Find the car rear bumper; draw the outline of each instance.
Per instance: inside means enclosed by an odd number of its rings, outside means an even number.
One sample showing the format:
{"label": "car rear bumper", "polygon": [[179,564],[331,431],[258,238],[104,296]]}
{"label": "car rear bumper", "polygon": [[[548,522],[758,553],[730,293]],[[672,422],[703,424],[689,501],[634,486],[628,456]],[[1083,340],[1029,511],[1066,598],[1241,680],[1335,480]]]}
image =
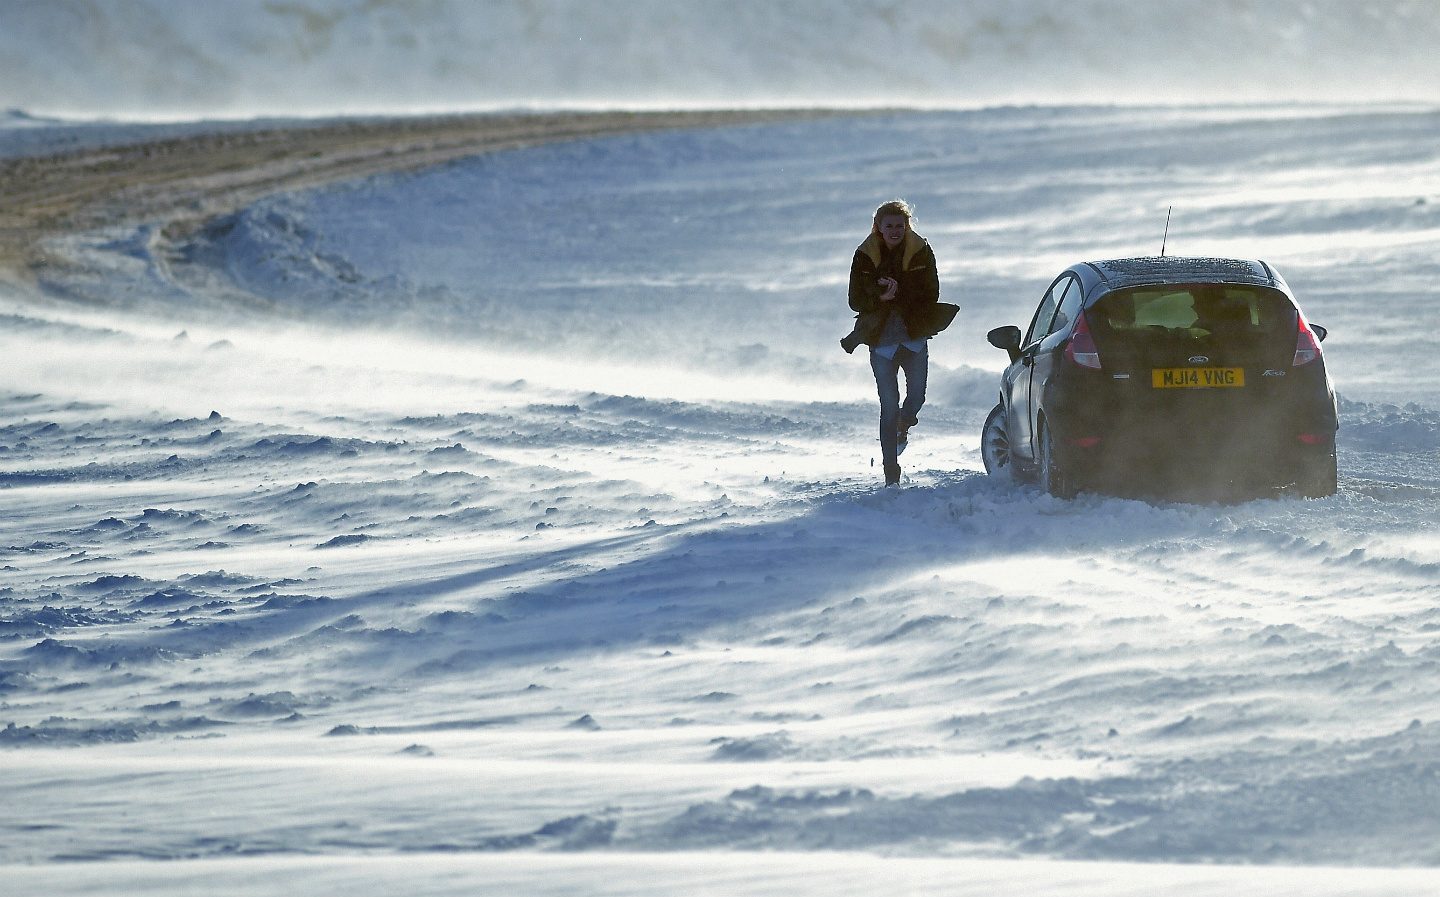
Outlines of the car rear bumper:
{"label": "car rear bumper", "polygon": [[1090,487],[1125,492],[1132,488],[1143,490],[1178,486],[1221,487],[1262,490],[1308,481],[1334,459],[1334,433],[1307,443],[1297,437],[1302,434],[1269,434],[1219,438],[1214,436],[1111,432],[1101,436],[1064,438],[1063,463],[1078,481]]}
{"label": "car rear bumper", "polygon": [[1150,391],[1146,385],[1102,380],[1102,374],[1063,393],[1052,394],[1046,422],[1053,428],[1058,455],[1067,472],[1089,488],[1121,493],[1167,491],[1185,488],[1260,491],[1307,481],[1316,471],[1334,467],[1336,421],[1333,396],[1324,380],[1301,390],[1298,381],[1283,385],[1266,384],[1266,390],[1228,390]]}

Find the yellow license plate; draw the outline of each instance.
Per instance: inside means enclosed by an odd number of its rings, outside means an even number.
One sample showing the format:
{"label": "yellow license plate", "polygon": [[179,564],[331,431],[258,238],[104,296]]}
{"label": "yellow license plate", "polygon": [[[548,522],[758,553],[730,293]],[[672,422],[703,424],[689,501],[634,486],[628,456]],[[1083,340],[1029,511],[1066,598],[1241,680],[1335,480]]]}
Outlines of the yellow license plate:
{"label": "yellow license plate", "polygon": [[1191,388],[1244,387],[1244,368],[1225,368],[1186,368],[1152,369],[1152,387],[1157,388]]}

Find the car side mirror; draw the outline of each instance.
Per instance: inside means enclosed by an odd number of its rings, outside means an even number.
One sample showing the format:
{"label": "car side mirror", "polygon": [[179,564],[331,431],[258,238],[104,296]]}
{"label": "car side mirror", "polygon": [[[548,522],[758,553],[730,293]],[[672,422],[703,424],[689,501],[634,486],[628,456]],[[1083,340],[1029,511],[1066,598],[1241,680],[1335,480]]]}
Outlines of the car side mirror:
{"label": "car side mirror", "polygon": [[1328,329],[1319,325],[1314,324],[1310,324],[1310,328],[1320,342],[1323,342],[1328,334]]}
{"label": "car side mirror", "polygon": [[991,345],[1006,351],[1012,363],[1018,359],[1020,352],[1021,331],[1018,327],[1013,325],[992,329],[987,335],[987,340]]}

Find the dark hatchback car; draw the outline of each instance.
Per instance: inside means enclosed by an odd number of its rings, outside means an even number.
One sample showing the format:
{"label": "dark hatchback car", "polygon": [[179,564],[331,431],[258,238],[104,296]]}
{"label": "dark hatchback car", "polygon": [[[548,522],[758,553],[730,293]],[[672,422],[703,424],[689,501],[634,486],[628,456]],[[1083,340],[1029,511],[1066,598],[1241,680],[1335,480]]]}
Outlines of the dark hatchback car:
{"label": "dark hatchback car", "polygon": [[1084,489],[1126,494],[1249,495],[1286,491],[1318,498],[1336,492],[1336,402],[1320,347],[1326,329],[1307,322],[1284,279],[1265,262],[1229,259],[1160,257],[1079,263],[1060,274],[1045,293],[1025,334],[1013,326],[991,330],[988,341],[1009,353],[1010,363],[1002,375],[1000,402],[988,416],[982,435],[982,455],[987,472],[1037,482],[1053,495],[1067,498]]}

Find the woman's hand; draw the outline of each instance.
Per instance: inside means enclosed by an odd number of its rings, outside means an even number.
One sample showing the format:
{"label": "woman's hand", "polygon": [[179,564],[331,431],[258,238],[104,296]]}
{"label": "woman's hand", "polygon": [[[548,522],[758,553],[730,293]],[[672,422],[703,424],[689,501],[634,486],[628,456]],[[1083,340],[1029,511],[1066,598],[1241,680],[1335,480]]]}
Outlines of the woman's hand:
{"label": "woman's hand", "polygon": [[889,302],[895,300],[898,289],[898,281],[890,277],[879,278],[877,282],[884,290],[878,300],[882,302]]}

